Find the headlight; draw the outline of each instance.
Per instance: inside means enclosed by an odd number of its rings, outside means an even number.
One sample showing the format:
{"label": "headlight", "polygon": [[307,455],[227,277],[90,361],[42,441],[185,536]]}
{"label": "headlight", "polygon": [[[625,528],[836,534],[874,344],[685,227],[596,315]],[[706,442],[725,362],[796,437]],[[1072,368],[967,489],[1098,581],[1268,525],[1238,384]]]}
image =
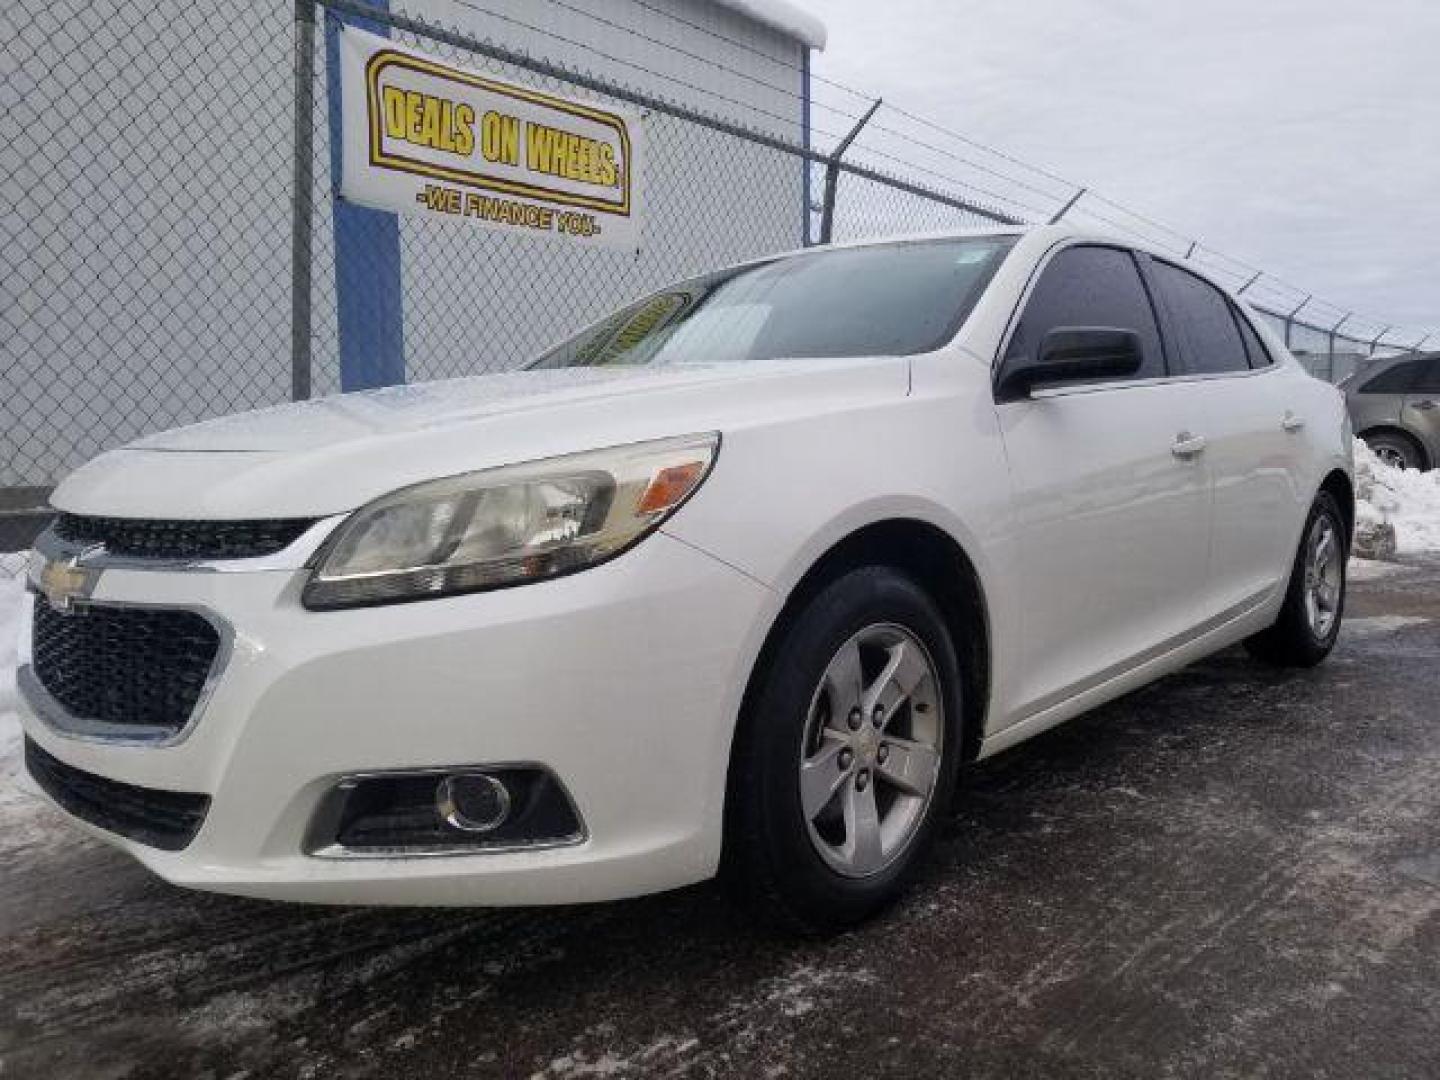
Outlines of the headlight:
{"label": "headlight", "polygon": [[546,579],[594,565],[620,553],[657,527],[693,493],[708,474],[719,445],[718,433],[641,443],[481,471],[418,484],[383,497],[361,509],[342,524],[320,551],[302,600],[310,609],[329,609],[450,595]]}

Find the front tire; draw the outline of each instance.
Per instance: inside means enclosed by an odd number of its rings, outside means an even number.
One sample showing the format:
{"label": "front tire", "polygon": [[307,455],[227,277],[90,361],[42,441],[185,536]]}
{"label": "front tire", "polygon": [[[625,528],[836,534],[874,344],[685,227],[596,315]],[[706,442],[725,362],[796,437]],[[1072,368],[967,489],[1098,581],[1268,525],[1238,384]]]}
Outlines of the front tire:
{"label": "front tire", "polygon": [[953,795],[961,736],[962,678],[953,643],[937,604],[911,579],[891,567],[868,567],[848,572],[813,596],[787,626],[751,692],[732,761],[722,876],[730,890],[772,925],[805,934],[832,932],[862,921],[894,900],[913,876]]}
{"label": "front tire", "polygon": [[1321,491],[1312,507],[1293,566],[1284,604],[1277,620],[1270,628],[1246,640],[1246,648],[1259,660],[1283,667],[1312,667],[1322,662],[1334,647],[1343,620],[1349,540],[1343,517],[1331,493]]}

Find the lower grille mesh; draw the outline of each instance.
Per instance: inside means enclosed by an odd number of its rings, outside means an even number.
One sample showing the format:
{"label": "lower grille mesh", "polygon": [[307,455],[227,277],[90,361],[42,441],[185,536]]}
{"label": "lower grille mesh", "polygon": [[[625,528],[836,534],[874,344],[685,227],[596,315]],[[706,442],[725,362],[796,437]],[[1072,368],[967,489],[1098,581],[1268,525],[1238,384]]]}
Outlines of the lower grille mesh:
{"label": "lower grille mesh", "polygon": [[182,610],[83,606],[62,614],[37,597],[33,633],[33,669],[39,682],[71,716],[94,725],[111,725],[122,729],[150,729],[136,734],[171,735],[186,725],[202,693],[219,650],[220,638],[215,626],[197,613]]}
{"label": "lower grille mesh", "polygon": [[208,811],[210,800],[206,795],[144,788],[97,776],[61,762],[27,737],[25,743],[25,766],[39,787],[69,813],[95,826],[147,845],[169,851],[183,850],[194,839]]}

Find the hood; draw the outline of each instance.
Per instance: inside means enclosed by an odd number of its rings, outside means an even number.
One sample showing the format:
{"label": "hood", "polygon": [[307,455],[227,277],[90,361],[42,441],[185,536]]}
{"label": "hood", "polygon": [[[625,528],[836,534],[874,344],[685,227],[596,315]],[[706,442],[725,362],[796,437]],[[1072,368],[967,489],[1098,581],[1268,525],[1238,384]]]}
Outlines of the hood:
{"label": "hood", "polygon": [[576,368],[513,372],[408,385],[338,395],[227,416],[160,433],[135,441],[129,449],[205,452],[299,452],[392,435],[473,424],[488,417],[624,396],[653,388],[692,385],[725,377],[724,369],[716,367],[662,370],[631,368]]}
{"label": "hood", "polygon": [[671,368],[580,368],[512,372],[339,395],[228,416],[150,436],[97,458],[67,478],[51,496],[55,507],[75,513],[130,517],[226,519],[323,516],[347,511],[407,484],[483,468],[655,438],[717,430],[726,433],[803,414],[865,406],[908,393],[909,365],[905,358],[785,360]]}

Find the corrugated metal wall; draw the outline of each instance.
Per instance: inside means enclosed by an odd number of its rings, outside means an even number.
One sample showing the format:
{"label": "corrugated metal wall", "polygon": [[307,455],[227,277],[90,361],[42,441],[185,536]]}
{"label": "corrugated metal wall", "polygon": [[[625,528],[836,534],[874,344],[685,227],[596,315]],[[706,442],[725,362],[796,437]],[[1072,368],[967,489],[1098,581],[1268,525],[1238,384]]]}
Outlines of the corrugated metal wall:
{"label": "corrugated metal wall", "polygon": [[[149,431],[287,399],[290,379],[290,262],[293,6],[284,0],[166,0],[144,5],[95,5],[79,0],[24,0],[24,17],[4,47],[21,62],[6,88],[0,139],[19,167],[4,174],[3,331],[0,337],[0,488],[47,484],[99,451]],[[724,262],[799,245],[803,218],[800,162],[732,139],[723,148],[696,141],[726,139],[665,117],[650,117],[650,165],[641,181],[649,216],[640,254],[606,251],[579,263],[555,241],[484,234],[462,223],[401,220],[401,270],[407,366],[411,380],[513,366],[552,340],[649,287]],[[408,14],[797,141],[801,139],[802,45],[705,0],[423,0],[405,5]],[[315,115],[317,176],[314,300],[315,392],[339,388],[322,49]],[[434,52],[460,62],[463,54],[439,46]],[[551,81],[544,89],[585,97]],[[508,72],[516,81],[534,85],[533,75]]]}

